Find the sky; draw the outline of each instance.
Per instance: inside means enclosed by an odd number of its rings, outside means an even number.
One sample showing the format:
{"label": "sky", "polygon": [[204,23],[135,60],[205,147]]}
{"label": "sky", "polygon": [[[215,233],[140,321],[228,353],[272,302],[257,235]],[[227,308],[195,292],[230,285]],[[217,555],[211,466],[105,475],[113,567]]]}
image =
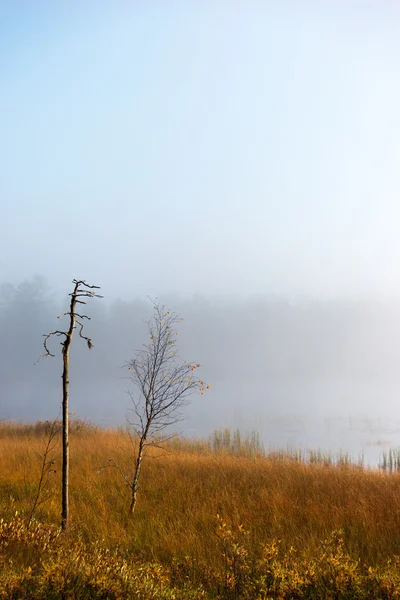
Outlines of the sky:
{"label": "sky", "polygon": [[326,297],[400,296],[399,242],[400,134],[400,4],[396,1],[238,1],[63,1],[0,0],[0,186],[2,233],[0,239],[0,280],[16,284],[37,274],[45,277],[56,291],[67,291],[74,276],[99,285],[108,299],[172,293],[246,297],[259,294]]}
{"label": "sky", "polygon": [[[123,423],[129,406],[123,367],[144,340],[141,330],[150,298],[158,298],[185,317],[181,339],[183,357],[201,362],[203,379],[212,386],[207,395],[190,403],[183,432],[203,436],[218,428],[259,429],[263,439],[282,445],[340,446],[372,448],[384,443],[400,444],[399,370],[400,302],[400,169],[400,3],[396,0],[183,0],[125,1],[78,0],[0,0],[0,341],[0,419],[54,418],[60,403],[60,357],[35,364],[42,353],[42,334],[59,327],[56,315],[64,312],[73,277],[100,286],[105,299],[86,307],[93,318],[87,326],[96,346],[91,354],[74,346],[71,367],[71,411],[104,424]],[[369,420],[389,418],[388,426]],[[336,428],[327,419],[343,419]]]}

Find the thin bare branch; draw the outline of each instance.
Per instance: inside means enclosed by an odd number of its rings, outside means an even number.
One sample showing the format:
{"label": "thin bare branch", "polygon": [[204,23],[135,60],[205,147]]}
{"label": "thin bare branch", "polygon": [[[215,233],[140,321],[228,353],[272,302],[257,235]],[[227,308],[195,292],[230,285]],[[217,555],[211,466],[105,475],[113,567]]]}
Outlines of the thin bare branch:
{"label": "thin bare branch", "polygon": [[56,356],[54,354],[49,351],[47,344],[48,340],[53,336],[60,336],[62,335],[67,336],[66,332],[56,330],[48,334],[44,334],[45,340],[44,338],[43,345],[45,349],[45,353],[33,364],[35,365],[39,362],[44,358],[48,357],[48,356],[52,357]]}
{"label": "thin bare branch", "polygon": [[94,346],[93,345],[91,339],[88,337],[83,335],[82,332],[84,327],[82,323],[76,319],[76,322],[77,324],[80,328],[78,333],[80,338],[86,340],[89,350],[90,349]]}
{"label": "thin bare branch", "polygon": [[29,527],[33,519],[35,513],[38,507],[48,501],[54,495],[51,491],[47,496],[43,496],[44,491],[47,489],[50,481],[50,475],[56,472],[54,466],[57,456],[50,457],[50,453],[52,453],[55,447],[54,439],[59,432],[58,421],[58,415],[54,421],[48,424],[49,427],[47,439],[41,465],[41,471],[35,496],[33,500],[32,505],[27,521],[27,527]]}
{"label": "thin bare branch", "polygon": [[[82,319],[92,320],[91,319],[90,317],[86,315],[82,315],[78,313],[75,313],[76,316]],[[71,316],[71,314],[70,312],[67,312],[63,313],[57,317],[59,319],[65,316]]]}
{"label": "thin bare branch", "polygon": [[110,468],[115,468],[120,474],[124,480],[127,486],[131,488],[131,483],[129,479],[118,464],[112,459],[110,459],[109,462],[98,470],[97,473],[102,473],[105,469]]}

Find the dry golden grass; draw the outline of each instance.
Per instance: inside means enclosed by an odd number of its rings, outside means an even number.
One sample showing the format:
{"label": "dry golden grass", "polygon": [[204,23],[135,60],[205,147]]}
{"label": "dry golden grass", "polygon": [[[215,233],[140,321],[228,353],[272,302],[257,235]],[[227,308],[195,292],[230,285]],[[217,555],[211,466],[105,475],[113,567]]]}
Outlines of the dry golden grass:
{"label": "dry golden grass", "polygon": [[[113,458],[127,473],[132,471],[133,459],[132,442],[125,431],[86,429],[71,434],[71,476],[70,481],[71,523],[87,541],[104,540],[108,547],[131,551],[147,560],[154,560],[167,564],[186,557],[213,565],[222,559],[216,532],[218,515],[231,526],[242,524],[250,531],[251,544],[256,555],[261,546],[275,538],[281,539],[284,548],[292,547],[313,553],[334,529],[343,529],[346,552],[372,566],[400,553],[400,477],[396,474],[389,475],[356,467],[328,466],[256,454],[252,456],[234,455],[224,452],[214,453],[201,443],[172,443],[167,453],[152,449],[144,461],[138,505],[133,523],[128,516],[129,491],[116,468],[103,468]],[[8,520],[16,513],[28,515],[37,485],[46,438],[43,428],[4,425],[0,425],[0,515]],[[58,525],[60,517],[60,457],[57,458],[58,469],[48,484],[54,495],[39,508],[35,517],[42,521]],[[60,438],[53,453],[60,454]]]}

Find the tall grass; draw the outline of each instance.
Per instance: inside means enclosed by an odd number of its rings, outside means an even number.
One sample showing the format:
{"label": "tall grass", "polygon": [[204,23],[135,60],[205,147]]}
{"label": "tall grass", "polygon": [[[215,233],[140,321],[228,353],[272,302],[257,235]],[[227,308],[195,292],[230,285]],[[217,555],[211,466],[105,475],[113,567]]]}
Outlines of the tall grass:
{"label": "tall grass", "polygon": [[382,454],[382,457],[379,465],[382,470],[392,473],[393,472],[400,472],[400,448],[395,448],[393,449],[389,449],[389,451]]}
{"label": "tall grass", "polygon": [[[317,556],[323,540],[329,539],[333,530],[343,531],[343,550],[351,560],[377,568],[400,552],[400,484],[400,475],[362,469],[347,460],[331,460],[324,454],[266,453],[256,435],[244,437],[237,433],[217,432],[208,440],[172,440],[164,451],[150,448],[144,461],[137,512],[133,521],[128,517],[129,491],[117,469],[107,466],[113,459],[125,473],[132,472],[135,441],[123,430],[102,430],[89,426],[72,428],[70,494],[72,531],[84,544],[104,543],[109,552],[118,552],[127,557],[133,555],[148,563],[156,562],[170,569],[172,565],[186,565],[192,580],[202,585],[207,571],[226,572],[229,554],[221,552],[221,519],[229,531],[247,531],[245,552],[251,562],[263,560],[263,548],[280,540],[280,552],[298,552],[303,556]],[[46,427],[2,424],[0,428],[0,517],[9,522],[18,510],[22,520],[29,514],[40,473],[40,466],[46,439]],[[39,522],[58,526],[60,519],[60,479],[59,458],[56,458],[55,469],[46,491],[50,498],[39,507],[36,518]]]}

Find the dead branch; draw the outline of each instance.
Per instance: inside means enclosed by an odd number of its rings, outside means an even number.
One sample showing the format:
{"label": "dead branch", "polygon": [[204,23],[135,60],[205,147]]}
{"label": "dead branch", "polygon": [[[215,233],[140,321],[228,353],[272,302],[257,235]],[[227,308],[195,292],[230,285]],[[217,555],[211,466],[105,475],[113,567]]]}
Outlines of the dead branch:
{"label": "dead branch", "polygon": [[55,447],[54,439],[59,432],[58,421],[59,414],[52,423],[49,423],[49,430],[41,465],[41,469],[37,488],[35,496],[33,500],[32,505],[27,521],[27,527],[29,528],[33,519],[37,508],[49,500],[53,496],[53,492],[51,492],[45,496],[43,496],[44,491],[46,490],[50,482],[50,475],[57,472],[53,467],[58,456],[49,457]]}

